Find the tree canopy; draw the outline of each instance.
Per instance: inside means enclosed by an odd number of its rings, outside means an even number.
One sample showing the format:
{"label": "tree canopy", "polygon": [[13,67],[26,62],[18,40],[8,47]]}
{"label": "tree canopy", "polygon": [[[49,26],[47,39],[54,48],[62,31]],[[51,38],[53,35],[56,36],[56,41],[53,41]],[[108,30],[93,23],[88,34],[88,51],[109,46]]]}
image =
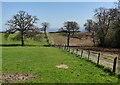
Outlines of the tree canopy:
{"label": "tree canopy", "polygon": [[43,22],[42,25],[41,31],[44,31],[45,37],[47,37],[47,30],[50,24],[47,22]]}
{"label": "tree canopy", "polygon": [[64,32],[66,33],[68,38],[67,39],[67,46],[69,46],[70,37],[73,36],[74,33],[79,31],[80,28],[77,22],[73,21],[69,21],[65,22],[63,27],[59,29],[59,31]]}
{"label": "tree canopy", "polygon": [[21,41],[22,44],[20,45],[24,46],[24,36],[28,31],[32,31],[38,29],[37,25],[36,27],[35,24],[36,23],[37,23],[38,18],[35,16],[30,15],[24,11],[19,11],[16,15],[12,16],[14,17],[8,21],[7,21],[6,25],[8,26],[6,33],[8,34],[18,32],[20,32],[21,40]]}

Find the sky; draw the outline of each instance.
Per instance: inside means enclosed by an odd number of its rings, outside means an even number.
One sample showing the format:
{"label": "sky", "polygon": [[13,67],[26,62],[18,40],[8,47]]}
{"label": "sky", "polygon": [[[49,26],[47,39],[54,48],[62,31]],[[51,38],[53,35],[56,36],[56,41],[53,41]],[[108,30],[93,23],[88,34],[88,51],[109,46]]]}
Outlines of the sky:
{"label": "sky", "polygon": [[49,22],[50,24],[49,32],[50,31],[56,31],[61,27],[62,27],[64,22],[69,21],[75,21],[79,24],[80,28],[80,30],[84,30],[84,28],[83,26],[87,19],[93,19],[94,14],[94,10],[97,8],[101,7],[110,8],[115,6],[114,2],[2,2],[2,29],[0,29],[0,31],[4,31],[6,28],[5,23],[12,18],[12,16],[18,13],[18,11],[22,10],[25,11],[30,14],[34,16],[38,16],[37,17],[39,20],[37,24],[36,25],[40,27],[41,27],[41,23],[44,22]]}
{"label": "sky", "polygon": [[3,2],[113,2],[118,0],[0,0]]}

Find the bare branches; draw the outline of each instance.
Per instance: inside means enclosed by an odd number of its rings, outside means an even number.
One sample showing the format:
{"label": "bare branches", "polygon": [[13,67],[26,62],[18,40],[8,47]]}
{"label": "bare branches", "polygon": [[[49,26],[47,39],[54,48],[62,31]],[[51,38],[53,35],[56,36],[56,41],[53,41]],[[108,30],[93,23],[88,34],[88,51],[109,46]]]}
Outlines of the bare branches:
{"label": "bare branches", "polygon": [[43,28],[42,26],[43,30],[45,30],[49,27],[49,23],[47,22],[46,22],[42,23]]}
{"label": "bare branches", "polygon": [[91,20],[93,19],[88,19],[86,23],[84,25],[86,31],[91,32],[95,31],[95,25],[96,25],[95,21]]}
{"label": "bare branches", "polygon": [[35,28],[35,23],[37,23],[38,18],[35,16],[30,15],[24,11],[19,11],[18,14],[14,15],[12,19],[7,22],[6,25],[8,26],[8,30],[5,32],[10,33],[14,33],[18,31],[21,33],[22,47],[24,44],[24,38],[23,40],[24,36],[24,33],[27,31],[36,29]]}
{"label": "bare branches", "polygon": [[73,36],[75,32],[79,31],[79,27],[80,28],[77,22],[73,21],[69,21],[65,22],[63,27],[59,29],[59,31],[67,33],[67,38],[68,36],[67,42],[67,46],[69,46],[70,35],[71,36]]}
{"label": "bare branches", "polygon": [[73,33],[79,30],[80,27],[79,26],[77,22],[73,21],[69,21],[64,23],[64,27],[61,29],[64,31],[68,31],[66,32],[70,33],[68,32]]}
{"label": "bare branches", "polygon": [[50,24],[48,22],[44,22],[43,24],[42,22],[42,26],[41,31],[44,31],[45,36],[47,39],[47,30]]}
{"label": "bare branches", "polygon": [[17,13],[14,17],[13,15],[13,19],[9,20],[6,25],[8,25],[9,28],[9,26],[12,27],[10,26],[14,27],[12,29],[18,28],[17,29],[19,30],[17,31],[24,30],[22,31],[29,30],[30,27],[34,26],[34,25],[38,19],[36,18],[38,17],[30,15],[24,11],[19,11],[18,14]]}
{"label": "bare branches", "polygon": [[[120,47],[119,45],[120,43],[120,35],[119,37],[120,29],[120,9],[119,4],[120,6],[120,2],[119,0],[117,4],[118,6],[114,8],[105,9],[107,8],[99,8],[95,10],[95,16],[94,14],[96,26],[96,32],[98,39],[99,37],[100,44],[98,45],[103,46]],[[87,24],[84,25],[87,26]]]}

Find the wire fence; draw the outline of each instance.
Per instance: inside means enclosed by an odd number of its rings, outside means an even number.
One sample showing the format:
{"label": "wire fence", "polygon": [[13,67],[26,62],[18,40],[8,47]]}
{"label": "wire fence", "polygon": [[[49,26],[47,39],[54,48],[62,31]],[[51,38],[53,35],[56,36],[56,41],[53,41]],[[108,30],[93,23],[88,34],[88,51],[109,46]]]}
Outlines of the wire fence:
{"label": "wire fence", "polygon": [[120,70],[120,66],[117,64],[120,63],[120,56],[118,55],[107,54],[102,52],[92,51],[88,50],[84,50],[80,48],[77,48],[77,49],[73,47],[69,47],[65,45],[58,44],[56,45],[52,45],[58,48],[60,48],[71,53],[76,55],[77,57],[84,58],[93,62],[97,65],[99,66],[103,66],[110,69],[112,73],[120,75],[119,68]]}

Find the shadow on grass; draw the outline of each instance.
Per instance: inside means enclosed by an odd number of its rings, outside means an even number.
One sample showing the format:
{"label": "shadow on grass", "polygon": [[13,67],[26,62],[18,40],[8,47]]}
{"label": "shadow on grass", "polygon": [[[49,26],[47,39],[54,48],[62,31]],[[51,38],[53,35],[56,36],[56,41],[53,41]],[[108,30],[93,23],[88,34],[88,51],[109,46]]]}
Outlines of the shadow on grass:
{"label": "shadow on grass", "polygon": [[50,45],[44,45],[42,46],[49,47],[56,47],[53,45],[48,44]]}
{"label": "shadow on grass", "polygon": [[118,77],[116,76],[120,77],[120,76],[112,72],[112,69],[109,68],[99,64],[98,66],[95,62],[94,62],[90,60],[89,60],[86,58],[81,58],[80,55],[75,56],[78,57],[81,59],[87,60],[86,61],[91,63],[96,67],[100,68],[102,70],[106,73],[107,73],[111,76],[115,76]]}
{"label": "shadow on grass", "polygon": [[[0,44],[0,47],[10,47],[21,46],[21,44]],[[27,46],[41,46],[39,45],[30,45],[26,44],[22,47]],[[44,45],[43,44],[43,46],[44,46]]]}
{"label": "shadow on grass", "polygon": [[21,46],[21,44],[0,44],[0,46],[6,46],[4,47],[15,46]]}
{"label": "shadow on grass", "polygon": [[119,85],[116,83],[65,83],[62,82],[58,83],[2,83],[2,85]]}

